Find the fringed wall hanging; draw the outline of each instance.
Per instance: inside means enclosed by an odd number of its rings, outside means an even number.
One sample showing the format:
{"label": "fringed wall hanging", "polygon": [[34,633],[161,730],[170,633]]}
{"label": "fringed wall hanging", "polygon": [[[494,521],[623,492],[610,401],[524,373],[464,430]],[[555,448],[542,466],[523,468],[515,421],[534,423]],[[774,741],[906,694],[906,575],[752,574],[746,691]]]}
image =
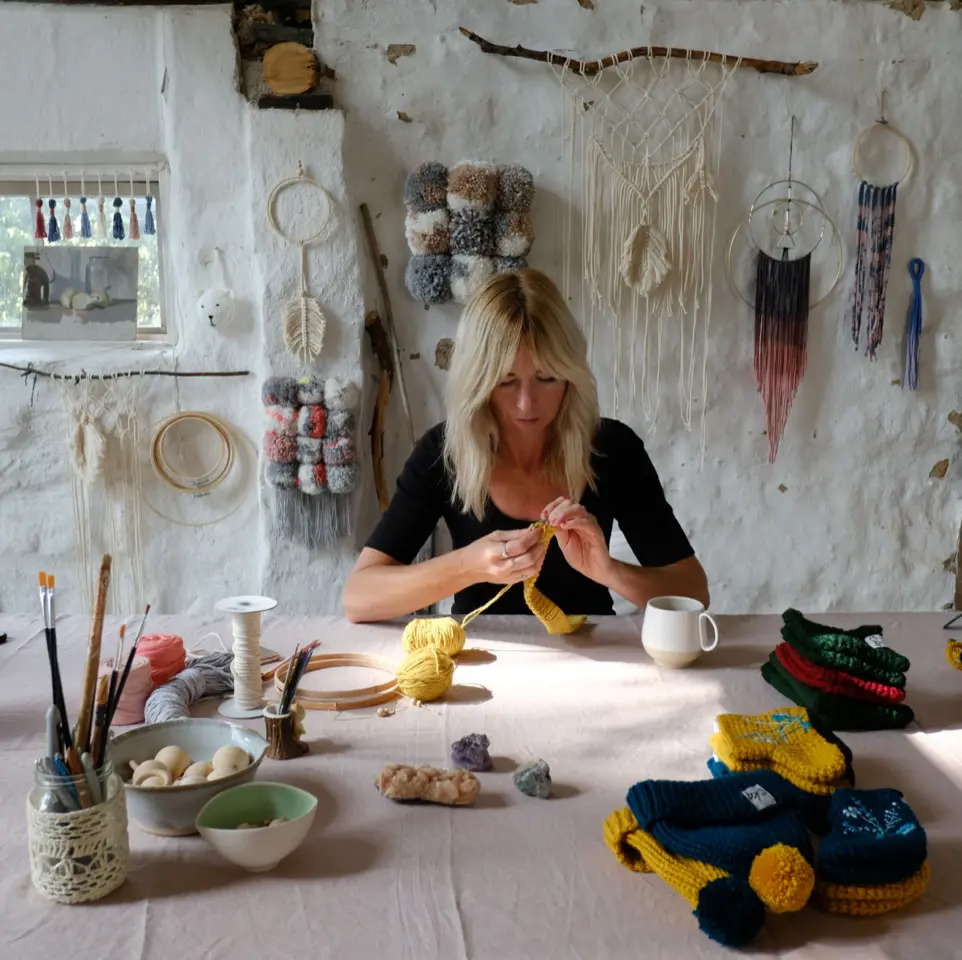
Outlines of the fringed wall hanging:
{"label": "fringed wall hanging", "polygon": [[[892,257],[898,188],[909,178],[913,165],[913,149],[908,139],[887,121],[884,108],[885,90],[881,94],[881,117],[858,136],[853,147],[852,164],[854,175],[859,182],[857,228],[857,241],[851,311],[851,336],[856,350],[861,346],[863,326],[865,330],[865,354],[874,361],[882,339],[887,287]],[[884,132],[897,140],[904,152],[904,165],[897,179],[886,184],[870,181],[863,172],[859,157],[870,135],[876,132]]]}
{"label": "fringed wall hanging", "polygon": [[531,211],[534,195],[533,176],[525,168],[512,164],[498,166],[485,162],[462,162],[449,170],[441,163],[431,161],[420,164],[408,177],[405,188],[406,236],[412,256],[407,265],[405,281],[408,290],[415,299],[427,305],[453,301],[466,304],[492,275],[524,267],[534,239]]}
{"label": "fringed wall hanging", "polygon": [[121,241],[125,239],[125,232],[121,210],[123,203],[122,199],[119,194],[118,178],[115,174],[114,179],[115,195],[112,205],[114,209],[111,234],[113,239],[117,241]]}
{"label": "fringed wall hanging", "polygon": [[107,221],[105,211],[105,200],[101,179],[98,174],[98,236],[103,239],[108,239]]}
{"label": "fringed wall hanging", "polygon": [[43,199],[40,194],[39,178],[35,178],[36,186],[36,216],[34,236],[35,239],[46,239],[47,235],[43,209],[44,205]]}
{"label": "fringed wall hanging", "polygon": [[90,239],[92,235],[91,225],[87,205],[86,187],[83,174],[81,174],[81,193],[80,202],[81,206],[80,225],[80,236],[84,239]]}
{"label": "fringed wall hanging", "polygon": [[[304,172],[302,165],[298,163],[297,175],[282,181],[275,186],[269,198],[267,206],[268,219],[275,232],[289,243],[300,246],[300,294],[286,303],[284,314],[284,340],[288,350],[303,363],[310,363],[318,357],[322,349],[326,326],[326,318],[318,303],[308,292],[307,263],[309,247],[321,238],[328,229],[331,217],[331,202],[326,190]],[[316,219],[317,228],[302,239],[288,235],[280,226],[277,217],[276,205],[278,196],[282,191],[293,186],[306,186],[312,189],[320,203],[320,212]]]}
{"label": "fringed wall hanging", "polygon": [[925,264],[920,258],[913,258],[908,265],[908,271],[914,287],[909,308],[905,334],[904,351],[904,364],[902,384],[903,389],[917,390],[919,385],[919,350],[922,325],[922,303],[921,280],[925,270]]}
{"label": "fringed wall hanging", "polygon": [[355,385],[335,379],[272,377],[265,382],[262,394],[268,428],[263,436],[267,483],[271,489],[270,529],[273,539],[299,541],[314,549],[329,544],[351,531],[351,497],[358,481],[354,434],[359,392]]}
{"label": "fringed wall hanging", "polygon": [[[825,300],[837,284],[842,270],[841,240],[833,222],[825,211],[819,196],[813,189],[792,177],[792,158],[795,122],[793,117],[788,178],[770,183],[755,197],[746,220],[736,227],[730,242],[727,263],[729,278],[735,291],[755,311],[753,365],[756,387],[764,405],[769,464],[775,460],[791,407],[807,365],[808,326],[810,310]],[[810,302],[813,252],[820,247],[830,227],[832,241],[838,252],[834,277],[826,294],[814,303]],[[756,254],[754,302],[741,292],[733,272],[733,252],[743,228]],[[758,216],[765,210],[770,211],[767,217]]]}
{"label": "fringed wall hanging", "polygon": [[136,200],[134,194],[134,185],[132,171],[129,175],[130,187],[128,233],[129,240],[140,240],[141,236],[138,218],[136,211]]}
{"label": "fringed wall hanging", "polygon": [[61,238],[58,221],[55,213],[57,204],[53,196],[52,181],[48,174],[48,185],[50,196],[48,201],[49,213],[49,220],[47,226],[47,240],[51,243],[58,242]]}
{"label": "fringed wall hanging", "polygon": [[72,240],[74,235],[72,221],[70,212],[71,208],[71,201],[69,195],[69,189],[67,183],[66,172],[64,175],[64,197],[63,202],[64,206],[63,225],[62,236],[64,240]]}
{"label": "fringed wall hanging", "polygon": [[150,182],[150,176],[148,172],[146,179],[145,214],[144,235],[156,235],[155,216],[152,207],[154,199],[151,193]]}

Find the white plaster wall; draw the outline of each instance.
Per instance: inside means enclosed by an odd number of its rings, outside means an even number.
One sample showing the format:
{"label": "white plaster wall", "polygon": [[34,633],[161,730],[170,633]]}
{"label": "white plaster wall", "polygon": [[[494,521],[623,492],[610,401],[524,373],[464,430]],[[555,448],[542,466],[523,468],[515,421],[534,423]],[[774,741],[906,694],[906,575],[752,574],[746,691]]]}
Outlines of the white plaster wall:
{"label": "white plaster wall", "polygon": [[[854,195],[848,150],[857,131],[875,116],[878,86],[888,87],[890,115],[918,146],[919,173],[901,197],[890,305],[879,362],[871,366],[847,346],[847,281],[837,296],[812,316],[809,365],[775,467],[767,466],[762,414],[751,373],[752,319],[727,289],[717,263],[706,457],[702,467],[699,436],[683,432],[670,402],[654,431],[640,418],[628,418],[646,440],[672,501],[708,570],[717,610],[778,610],[791,603],[815,609],[920,609],[938,607],[952,595],[943,561],[953,550],[959,514],[957,481],[929,481],[932,464],[956,453],[956,432],[944,418],[956,406],[959,214],[962,135],[956,119],[962,77],[952,68],[960,49],[958,14],[931,8],[917,24],[877,3],[829,0],[665,0],[657,3],[599,0],[590,12],[573,0],[547,0],[520,6],[508,2],[325,0],[315,6],[316,45],[338,75],[336,97],[345,114],[258,114],[233,90],[234,52],[227,30],[228,8],[59,9],[4,3],[0,11],[0,157],[68,151],[164,155],[171,164],[170,220],[178,363],[185,368],[249,367],[256,375],[244,381],[182,382],[179,405],[221,412],[259,443],[261,378],[288,369],[278,337],[280,303],[296,287],[297,259],[269,233],[262,214],[267,189],[300,158],[334,195],[341,218],[335,235],[311,254],[312,281],[332,319],[330,370],[349,376],[361,357],[362,277],[368,305],[373,305],[372,275],[351,220],[360,201],[370,204],[384,253],[419,433],[440,418],[444,375],[433,366],[435,343],[455,328],[456,308],[422,309],[404,292],[403,183],[407,171],[421,159],[487,158],[528,164],[539,186],[533,264],[560,275],[558,220],[563,184],[559,135],[560,93],[547,67],[486,57],[456,32],[461,23],[496,41],[600,54],[647,41],[822,64],[805,80],[738,73],[726,99],[718,238],[727,238],[759,187],[783,173],[788,118],[799,116],[795,172],[821,191],[851,247]],[[191,532],[144,514],[151,598],[160,610],[202,610],[228,592],[271,591],[288,611],[334,611],[353,554],[349,545],[308,559],[295,548],[271,545],[264,535],[257,496],[225,524]],[[33,609],[35,570],[55,567],[63,583],[73,539],[61,408],[56,393],[41,386],[31,410],[28,391],[12,373],[0,378],[0,610]],[[914,254],[926,259],[926,311],[922,350],[922,391],[909,396],[890,383],[899,376],[901,331],[908,292],[903,263]],[[216,279],[206,262],[214,245],[223,249],[229,280],[243,306],[236,328],[218,335],[192,323],[195,293]],[[388,436],[391,476],[409,451],[396,399]],[[147,396],[151,423],[175,409],[171,385],[154,381]],[[100,350],[82,357],[83,366],[131,366],[130,353]],[[357,528],[362,535],[376,514],[368,468]],[[388,64],[388,43],[416,43],[417,54]],[[598,350],[597,374],[605,382],[613,360],[610,343]],[[172,364],[171,352],[150,350],[150,364]],[[68,78],[44,65],[81,62]],[[665,370],[678,363],[669,349]],[[79,608],[68,593],[63,608]]]}

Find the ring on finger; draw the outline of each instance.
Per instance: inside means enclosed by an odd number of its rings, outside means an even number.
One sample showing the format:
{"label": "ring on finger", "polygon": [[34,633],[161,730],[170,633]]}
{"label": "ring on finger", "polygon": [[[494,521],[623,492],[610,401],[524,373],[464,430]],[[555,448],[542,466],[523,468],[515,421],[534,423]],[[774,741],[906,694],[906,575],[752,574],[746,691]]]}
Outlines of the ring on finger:
{"label": "ring on finger", "polygon": [[508,548],[508,541],[504,541],[502,548],[502,555],[504,559],[509,559]]}

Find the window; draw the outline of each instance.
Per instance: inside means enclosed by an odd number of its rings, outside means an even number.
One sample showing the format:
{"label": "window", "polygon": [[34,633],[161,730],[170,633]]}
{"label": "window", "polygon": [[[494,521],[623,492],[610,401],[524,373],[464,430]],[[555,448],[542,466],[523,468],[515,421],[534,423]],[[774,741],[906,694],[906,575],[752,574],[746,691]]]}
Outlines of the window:
{"label": "window", "polygon": [[[25,251],[40,247],[39,266],[44,267],[45,251],[71,247],[133,247],[137,249],[137,280],[136,333],[138,339],[155,339],[166,334],[163,271],[163,247],[164,214],[161,201],[165,177],[158,167],[137,166],[132,169],[95,166],[64,170],[46,166],[7,166],[0,164],[0,341],[20,340],[23,311]],[[62,235],[66,210],[64,199],[69,198],[73,237],[53,243],[35,238],[38,185],[45,225],[50,221],[49,199],[56,200],[55,214]],[[113,201],[117,195],[123,200],[120,209],[125,235],[123,240],[112,239]],[[129,239],[131,180],[140,232],[140,239]],[[85,189],[92,236],[88,239],[81,236],[81,198]],[[157,233],[145,233],[148,189]],[[107,237],[99,229],[98,198],[104,196]]]}

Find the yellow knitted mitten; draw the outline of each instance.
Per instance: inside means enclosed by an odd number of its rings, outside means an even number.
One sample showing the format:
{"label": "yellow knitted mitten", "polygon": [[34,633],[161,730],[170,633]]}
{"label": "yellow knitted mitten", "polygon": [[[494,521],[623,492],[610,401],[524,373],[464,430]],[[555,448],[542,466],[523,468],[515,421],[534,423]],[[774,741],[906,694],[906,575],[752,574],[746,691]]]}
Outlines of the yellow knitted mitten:
{"label": "yellow knitted mitten", "polygon": [[895,911],[919,899],[928,887],[930,880],[930,869],[927,861],[916,873],[904,880],[896,883],[873,885],[843,885],[820,880],[816,882],[813,903],[827,912],[857,916],[873,916]]}
{"label": "yellow knitted mitten", "polygon": [[[570,634],[583,625],[587,618],[583,615],[566,615],[560,608],[536,588],[537,575],[524,581],[523,590],[526,603],[530,610],[541,622],[549,634]],[[541,530],[542,542],[546,550],[555,534],[555,529],[549,524],[542,522],[533,525]]]}
{"label": "yellow knitted mitten", "polygon": [[651,872],[651,868],[646,864],[637,848],[626,842],[627,838],[635,831],[639,829],[637,821],[629,808],[622,808],[610,814],[604,824],[604,834],[605,842],[615,855],[619,862],[629,869],[636,872]]}
{"label": "yellow knitted mitten", "polygon": [[728,768],[734,772],[748,771],[761,768],[770,768],[803,790],[818,794],[830,794],[845,771],[845,759],[840,749],[826,740],[814,729],[804,707],[778,708],[756,716],[728,714],[718,715],[716,722],[718,729],[711,737],[711,746]]}

